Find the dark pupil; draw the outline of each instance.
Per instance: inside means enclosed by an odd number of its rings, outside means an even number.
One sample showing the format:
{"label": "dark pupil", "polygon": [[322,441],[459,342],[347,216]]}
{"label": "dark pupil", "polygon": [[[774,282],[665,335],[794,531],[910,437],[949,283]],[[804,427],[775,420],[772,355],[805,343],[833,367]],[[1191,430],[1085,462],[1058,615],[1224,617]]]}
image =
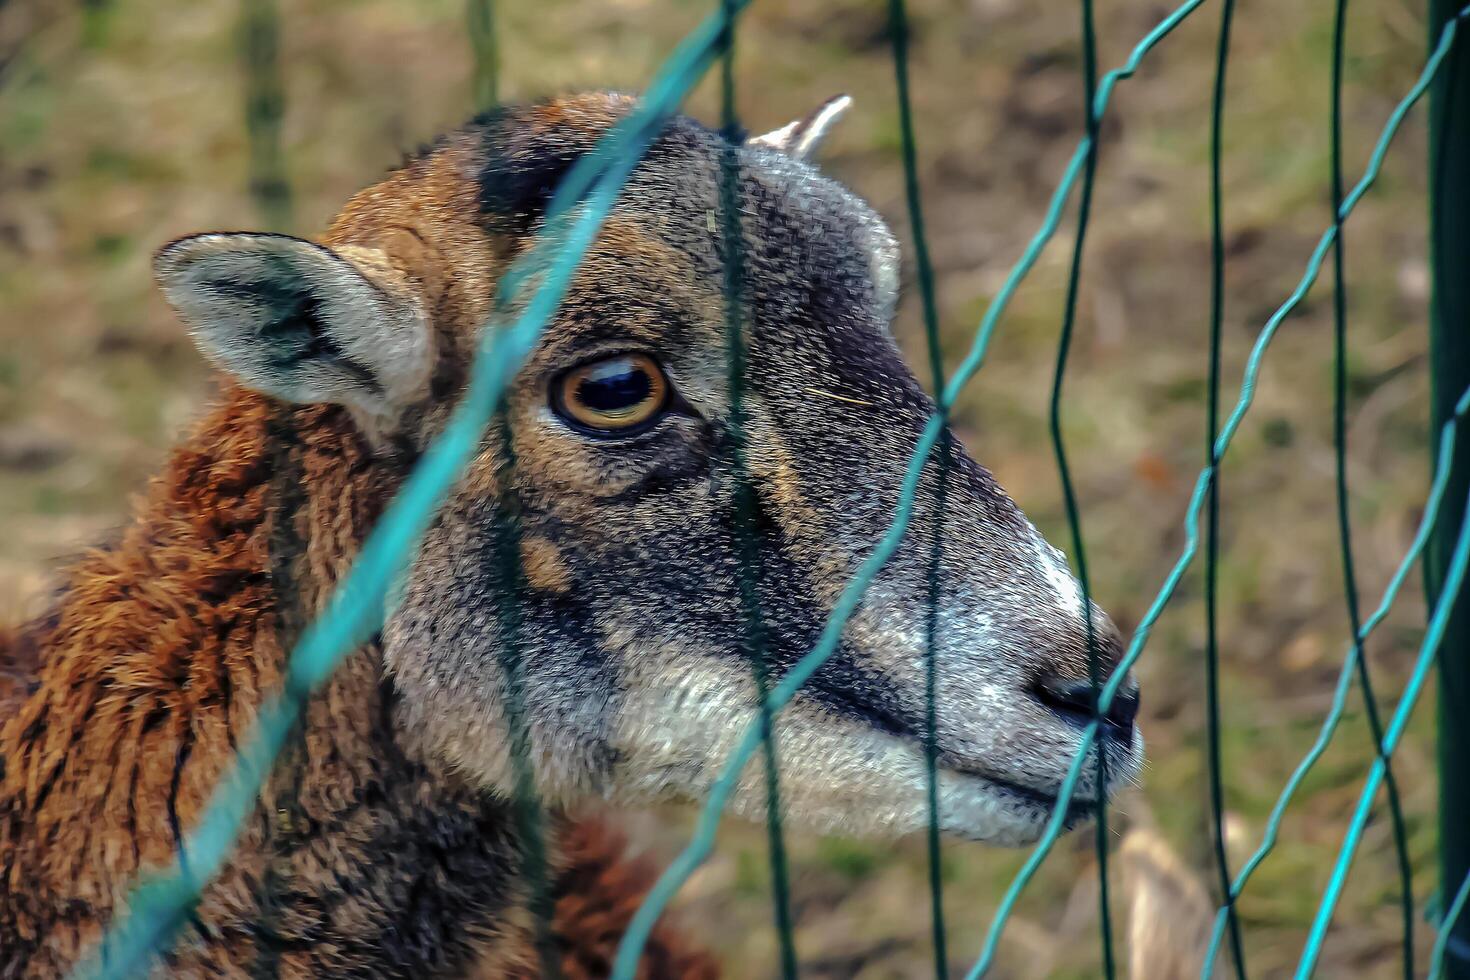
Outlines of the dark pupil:
{"label": "dark pupil", "polygon": [[625,362],[601,367],[580,381],[576,390],[576,397],[581,404],[595,412],[613,414],[627,410],[644,402],[651,395],[652,381],[645,370]]}

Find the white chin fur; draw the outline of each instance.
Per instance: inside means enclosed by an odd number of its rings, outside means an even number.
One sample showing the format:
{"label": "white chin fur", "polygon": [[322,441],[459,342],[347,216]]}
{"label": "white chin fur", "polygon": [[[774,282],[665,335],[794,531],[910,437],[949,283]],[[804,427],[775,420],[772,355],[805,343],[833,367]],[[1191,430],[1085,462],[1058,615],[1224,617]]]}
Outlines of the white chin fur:
{"label": "white chin fur", "polygon": [[[783,818],[789,826],[846,836],[892,838],[920,832],[929,825],[928,784],[923,748],[800,701],[780,712],[775,723]],[[636,729],[619,732],[622,759],[607,794],[614,802],[636,805],[678,797],[702,800],[752,718],[742,687],[725,679],[692,698],[686,686],[678,703],[624,705],[623,719],[642,719]],[[1037,840],[1051,816],[1052,806],[1047,794],[1019,792],[983,777],[940,768],[938,786],[940,829],[950,836],[1004,846],[1021,846]],[[745,769],[729,804],[730,811],[754,821],[764,821],[767,807],[763,755],[757,752]],[[1019,752],[994,772],[1020,785],[1057,785],[1071,763],[1071,758],[1027,759]],[[1136,733],[1129,760],[1120,766],[1110,755],[1112,786],[1124,785],[1136,778],[1142,761],[1142,738]],[[1095,795],[1089,764],[1076,796],[1084,801]],[[1086,805],[1077,805],[1070,816],[1069,825],[1086,820]]]}

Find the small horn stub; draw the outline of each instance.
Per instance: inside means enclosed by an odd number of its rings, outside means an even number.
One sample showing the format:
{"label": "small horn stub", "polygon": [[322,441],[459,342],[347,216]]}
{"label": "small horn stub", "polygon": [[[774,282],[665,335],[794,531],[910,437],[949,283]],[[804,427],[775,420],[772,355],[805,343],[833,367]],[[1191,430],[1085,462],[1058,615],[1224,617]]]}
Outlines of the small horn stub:
{"label": "small horn stub", "polygon": [[808,116],[791,122],[780,128],[749,140],[750,144],[770,147],[800,160],[807,160],[813,156],[836,122],[852,104],[852,98],[844,94],[829,99]]}

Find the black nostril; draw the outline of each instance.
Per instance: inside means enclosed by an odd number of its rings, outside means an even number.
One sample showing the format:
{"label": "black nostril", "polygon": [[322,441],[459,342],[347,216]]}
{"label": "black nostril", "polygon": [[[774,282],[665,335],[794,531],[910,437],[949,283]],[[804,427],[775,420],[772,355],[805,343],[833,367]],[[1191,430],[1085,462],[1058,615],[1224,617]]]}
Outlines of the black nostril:
{"label": "black nostril", "polygon": [[[1047,674],[1037,680],[1034,692],[1039,701],[1074,724],[1085,725],[1093,720],[1095,713],[1094,689],[1090,680]],[[1103,731],[1111,736],[1131,740],[1134,723],[1139,710],[1140,700],[1138,687],[1134,685],[1117,691],[1103,720]]]}

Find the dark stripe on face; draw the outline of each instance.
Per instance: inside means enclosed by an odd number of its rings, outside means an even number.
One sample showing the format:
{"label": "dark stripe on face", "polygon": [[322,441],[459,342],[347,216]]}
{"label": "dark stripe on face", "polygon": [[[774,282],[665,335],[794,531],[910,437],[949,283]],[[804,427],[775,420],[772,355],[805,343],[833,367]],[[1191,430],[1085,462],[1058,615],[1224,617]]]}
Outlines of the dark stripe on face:
{"label": "dark stripe on face", "polygon": [[289,264],[272,262],[275,277],[244,283],[220,279],[206,281],[203,286],[213,292],[265,310],[267,314],[260,328],[260,337],[268,344],[269,354],[267,363],[277,375],[288,376],[303,364],[329,364],[372,393],[381,393],[381,385],[369,369],[349,356],[331,335],[324,319],[324,303],[314,291],[301,285],[295,271]]}
{"label": "dark stripe on face", "polygon": [[894,682],[879,672],[862,667],[853,651],[840,647],[834,656],[820,668],[802,690],[802,694],[841,717],[859,722],[872,729],[906,741],[917,741],[922,737],[923,724],[918,712],[908,710],[903,706]]}
{"label": "dark stripe on face", "polygon": [[[817,644],[828,612],[814,601],[813,590],[797,563],[786,553],[779,529],[770,518],[770,507],[757,497],[755,531],[760,537],[758,579],[762,620],[769,626],[764,638],[768,671],[774,684]],[[805,684],[800,693],[832,713],[888,735],[907,740],[916,739],[923,728],[920,713],[906,706],[898,684],[881,672],[862,664],[862,654],[844,642]]]}

